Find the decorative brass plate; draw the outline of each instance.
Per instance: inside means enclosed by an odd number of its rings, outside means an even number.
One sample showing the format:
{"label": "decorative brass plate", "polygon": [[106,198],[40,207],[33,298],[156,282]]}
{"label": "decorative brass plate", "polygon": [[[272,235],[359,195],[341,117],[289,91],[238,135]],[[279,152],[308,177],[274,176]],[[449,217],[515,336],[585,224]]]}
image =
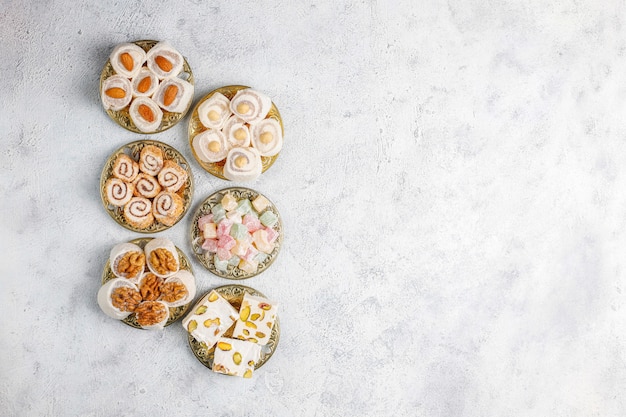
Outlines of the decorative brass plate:
{"label": "decorative brass plate", "polygon": [[172,147],[162,142],[150,140],[141,140],[126,144],[114,152],[107,160],[102,171],[100,181],[100,192],[103,205],[108,214],[120,225],[130,230],[141,233],[153,233],[162,231],[172,227],[163,224],[156,220],[146,229],[140,229],[133,226],[126,221],[123,212],[123,207],[117,207],[112,205],[107,201],[105,183],[112,175],[113,166],[118,155],[124,153],[137,162],[139,158],[140,153],[144,146],[151,145],[158,147],[163,151],[164,156],[164,160],[172,160],[185,169],[188,175],[187,181],[177,193],[182,197],[184,205],[183,211],[175,224],[182,219],[190,207],[193,193],[193,180],[190,166],[182,154]]}
{"label": "decorative brass plate", "polygon": [[256,272],[252,273],[248,273],[234,266],[229,265],[228,270],[224,272],[217,270],[214,263],[213,256],[205,256],[206,251],[201,248],[203,240],[203,235],[198,226],[198,219],[207,214],[211,213],[211,208],[219,203],[225,194],[229,192],[237,199],[247,198],[251,201],[261,194],[249,188],[237,187],[231,187],[216,192],[203,201],[196,211],[193,218],[190,232],[192,248],[199,262],[212,273],[223,278],[238,280],[250,278],[255,276],[265,271],[273,263],[281,248],[283,239],[283,229],[280,215],[274,204],[270,200],[270,204],[266,210],[273,212],[277,216],[278,221],[272,228],[276,230],[279,234],[276,240],[274,249],[263,262],[259,264]]}
{"label": "decorative brass plate", "polygon": [[[239,310],[242,301],[245,293],[266,298],[262,293],[250,287],[239,285],[226,285],[214,289],[227,300],[235,309]],[[204,342],[198,342],[192,335],[188,333],[188,342],[196,358],[205,366],[212,370],[215,346],[208,349]],[[277,316],[269,338],[268,344],[262,347],[260,358],[256,364],[254,369],[258,369],[266,363],[274,353],[277,347],[280,336],[280,327],[278,315]],[[226,331],[223,337],[232,337],[234,325]],[[208,292],[200,297],[201,300]],[[195,310],[198,303],[192,308]]]}
{"label": "decorative brass plate", "polygon": [[[168,326],[183,316],[186,312],[191,304],[190,302],[182,306],[176,307],[170,307],[170,317],[164,326]],[[183,252],[177,247],[176,248],[179,256],[180,268],[182,270],[186,270],[193,274],[193,271],[189,260]],[[109,260],[107,260],[103,272],[101,281],[102,285],[111,280],[117,278],[112,271]],[[135,314],[133,313],[121,321],[130,326],[136,328],[143,330],[141,326],[137,323]],[[131,240],[130,243],[136,244],[143,249],[147,243],[154,238],[136,238],[138,239]],[[146,264],[145,271],[149,270]]]}
{"label": "decorative brass plate", "polygon": [[[118,111],[110,110],[112,109],[105,110],[109,117],[119,125],[128,130],[137,133],[144,134],[159,133],[172,127],[178,123],[188,112],[193,100],[190,100],[189,104],[183,113],[179,113],[169,112],[162,109],[163,115],[161,124],[154,132],[142,132],[136,127],[129,115],[129,110],[130,104],[124,108]],[[177,76],[193,85],[195,82],[193,74],[187,60],[183,56],[183,72]],[[116,73],[108,59],[102,71],[100,78],[100,97],[102,94],[103,84],[105,80]],[[139,46],[147,52],[160,41],[152,40],[141,40],[132,42]]]}
{"label": "decorative brass plate", "polygon": [[[225,164],[225,159],[219,162],[213,163],[204,162],[198,157],[193,148],[193,140],[196,135],[204,131],[208,130],[200,121],[198,114],[198,109],[201,104],[213,95],[218,92],[222,94],[230,100],[233,98],[238,91],[249,87],[241,85],[233,85],[221,87],[212,91],[202,98],[195,106],[189,121],[189,145],[194,156],[203,169],[215,176],[222,179],[226,179],[223,174],[223,168]],[[279,122],[284,137],[284,128],[281,116],[276,106],[273,102],[267,118],[274,118]],[[261,157],[262,163],[262,173],[271,167],[279,155],[279,153],[271,157]]]}

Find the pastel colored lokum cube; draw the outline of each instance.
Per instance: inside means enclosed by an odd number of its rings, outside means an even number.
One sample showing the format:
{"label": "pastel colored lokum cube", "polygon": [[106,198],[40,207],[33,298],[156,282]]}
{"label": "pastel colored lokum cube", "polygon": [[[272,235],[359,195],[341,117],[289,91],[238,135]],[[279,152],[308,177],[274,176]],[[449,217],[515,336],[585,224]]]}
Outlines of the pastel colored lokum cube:
{"label": "pastel colored lokum cube", "polygon": [[202,299],[196,306],[193,311],[189,312],[182,322],[182,326],[198,341],[206,344],[208,348],[212,347],[226,331],[230,328],[237,318],[237,312],[228,301],[215,291],[213,290]]}
{"label": "pastel colored lokum cube", "polygon": [[225,215],[226,210],[224,208],[221,204],[217,204],[211,208],[211,212],[214,216],[214,219],[218,214]]}
{"label": "pastel colored lokum cube", "polygon": [[213,260],[216,269],[220,271],[226,272],[228,270],[229,262],[228,260],[221,260],[217,254],[215,254]]}
{"label": "pastel colored lokum cube", "polygon": [[255,210],[260,213],[268,207],[270,203],[264,196],[260,195],[252,201],[252,205],[253,205]]}
{"label": "pastel colored lokum cube", "polygon": [[236,244],[231,250],[232,253],[238,256],[243,256],[247,253],[248,249],[251,245],[251,240],[247,239],[238,240]]}
{"label": "pastel colored lokum cube", "polygon": [[[259,252],[254,246],[249,246],[245,254],[240,257],[248,262],[252,262],[255,257]],[[258,262],[257,265],[255,266],[258,266]]]}
{"label": "pastel colored lokum cube", "polygon": [[225,235],[229,235],[233,222],[229,220],[225,219],[225,220],[220,221],[218,225],[217,226],[217,237],[219,238]]}
{"label": "pastel colored lokum cube", "polygon": [[218,248],[222,248],[227,250],[231,250],[236,244],[237,243],[235,239],[229,235],[227,234],[223,234],[218,240]]}
{"label": "pastel colored lokum cube", "polygon": [[234,255],[229,259],[228,264],[232,266],[236,266],[239,264],[240,260],[239,256]]}
{"label": "pastel colored lokum cube", "polygon": [[253,233],[253,242],[257,249],[260,251],[268,254],[272,252],[275,246],[274,243],[270,243],[268,239],[268,234],[266,230],[260,229]]}
{"label": "pastel colored lokum cube", "polygon": [[202,245],[202,249],[207,251],[213,253],[217,252],[218,246],[218,241],[215,239],[205,239]]}
{"label": "pastel colored lokum cube", "polygon": [[274,243],[278,237],[279,235],[279,233],[277,231],[270,227],[267,227],[264,229],[267,233],[267,239],[269,243]]}
{"label": "pastel colored lokum cube", "polygon": [[218,247],[217,252],[217,256],[222,260],[228,260],[232,257],[232,253],[227,249]]}
{"label": "pastel colored lokum cube", "polygon": [[226,218],[229,220],[233,223],[242,223],[242,217],[241,213],[240,213],[235,210],[234,211],[228,212],[227,211]]}
{"label": "pastel colored lokum cube", "polygon": [[204,226],[203,233],[203,237],[206,239],[213,239],[217,237],[217,225],[214,223],[206,223]]}
{"label": "pastel colored lokum cube", "polygon": [[260,345],[265,345],[269,340],[274,323],[276,319],[278,304],[271,301],[263,297],[250,295],[246,293],[243,299],[233,334],[233,338],[251,341]]}
{"label": "pastel colored lokum cube", "polygon": [[243,215],[244,215],[250,212],[252,208],[250,201],[246,198],[247,199],[243,199],[239,200],[238,205],[237,203],[236,211]]}
{"label": "pastel colored lokum cube", "polygon": [[248,228],[244,225],[240,223],[234,223],[231,227],[230,232],[230,236],[237,240],[239,240],[243,239],[248,236]]}
{"label": "pastel colored lokum cube", "polygon": [[254,217],[250,212],[243,217],[242,222],[247,228],[249,233],[253,233],[258,230],[262,227],[261,223],[258,217]]}
{"label": "pastel colored lokum cube", "polygon": [[220,203],[225,210],[228,211],[234,210],[237,206],[237,200],[232,194],[228,193],[226,193],[223,197]]}
{"label": "pastel colored lokum cube", "polygon": [[198,228],[201,232],[202,231],[204,230],[204,226],[209,223],[213,223],[213,214],[208,214],[203,216],[198,219]]}
{"label": "pastel colored lokum cube", "polygon": [[263,225],[269,227],[273,226],[277,222],[278,218],[274,213],[270,211],[265,211],[259,218],[259,219]]}
{"label": "pastel colored lokum cube", "polygon": [[254,273],[257,271],[258,267],[258,262],[257,262],[253,260],[247,260],[242,258],[239,263],[238,268],[243,271],[249,273]]}
{"label": "pastel colored lokum cube", "polygon": [[252,377],[255,367],[256,362],[260,359],[261,347],[257,344],[241,340],[226,338],[222,337],[217,342],[215,350],[212,370],[217,373],[248,378]]}

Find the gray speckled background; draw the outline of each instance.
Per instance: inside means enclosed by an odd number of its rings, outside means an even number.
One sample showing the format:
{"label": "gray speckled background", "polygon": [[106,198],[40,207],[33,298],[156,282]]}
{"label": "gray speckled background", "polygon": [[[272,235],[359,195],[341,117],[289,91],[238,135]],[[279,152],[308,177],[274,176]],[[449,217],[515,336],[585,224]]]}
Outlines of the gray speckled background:
{"label": "gray speckled background", "polygon": [[[244,2],[208,1],[25,2],[1,0],[0,5],[0,96],[1,100],[0,205],[0,414],[10,416],[206,415],[235,416],[623,416],[626,412],[625,268],[626,184],[626,7],[622,1],[404,1]],[[137,331],[106,317],[95,303],[101,272],[112,245],[140,236],[116,225],[102,209],[98,189],[100,171],[107,157],[123,143],[149,137],[169,143],[193,161],[187,141],[187,118],[175,128],[154,136],[132,134],[114,124],[102,110],[98,93],[99,74],[114,44],[137,39],[167,39],[187,57],[196,77],[196,98],[223,84],[249,84],[271,96],[283,115],[286,135],[285,146],[275,165],[252,186],[274,200],[284,218],[285,244],[276,262],[266,273],[245,282],[281,303],[282,336],[276,354],[250,381],[216,375],[204,368],[188,349],[184,330],[178,324],[160,332]],[[207,174],[192,162],[196,188],[192,210],[209,194],[230,184]],[[161,236],[168,237],[190,255],[190,215]],[[231,282],[210,274],[193,260],[200,291]]]}

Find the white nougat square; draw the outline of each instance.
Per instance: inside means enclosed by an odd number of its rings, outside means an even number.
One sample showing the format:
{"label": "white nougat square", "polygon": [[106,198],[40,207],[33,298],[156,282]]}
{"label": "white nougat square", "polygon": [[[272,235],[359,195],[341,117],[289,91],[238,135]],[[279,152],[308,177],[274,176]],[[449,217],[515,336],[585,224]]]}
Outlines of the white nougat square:
{"label": "white nougat square", "polygon": [[215,372],[235,376],[240,376],[246,378],[251,378],[254,371],[256,362],[260,359],[261,346],[255,343],[234,339],[221,337],[217,343],[215,350],[212,370]]}
{"label": "white nougat square", "polygon": [[223,298],[220,294],[213,290],[203,298],[194,310],[187,314],[182,323],[183,327],[197,340],[206,344],[208,348],[212,347],[218,340],[232,325],[235,321],[237,316],[237,312],[227,300]]}
{"label": "white nougat square", "polygon": [[243,299],[233,334],[233,338],[250,341],[264,346],[269,340],[274,323],[276,319],[278,304],[271,301],[265,298],[251,295],[246,293]]}

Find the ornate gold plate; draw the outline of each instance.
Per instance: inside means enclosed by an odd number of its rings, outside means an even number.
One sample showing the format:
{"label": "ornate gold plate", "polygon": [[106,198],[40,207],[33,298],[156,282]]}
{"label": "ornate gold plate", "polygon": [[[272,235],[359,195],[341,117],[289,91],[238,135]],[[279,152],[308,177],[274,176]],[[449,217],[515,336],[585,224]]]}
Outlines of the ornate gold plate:
{"label": "ornate gold plate", "polygon": [[[216,93],[220,93],[231,100],[239,90],[250,88],[242,85],[232,85],[221,87],[212,91],[205,96],[197,103],[192,112],[189,123],[189,145],[194,156],[197,161],[206,171],[215,176],[222,179],[226,179],[223,174],[223,168],[225,164],[225,159],[219,162],[213,163],[204,162],[198,157],[193,148],[193,140],[195,136],[204,131],[208,130],[200,121],[198,114],[198,107]],[[274,118],[279,122],[284,137],[284,128],[281,116],[276,106],[273,102],[267,118]],[[279,153],[271,157],[261,157],[262,163],[262,173],[271,167],[279,155]]]}
{"label": "ornate gold plate", "polygon": [[[238,285],[226,285],[214,289],[227,300],[235,309],[239,310],[242,301],[245,293],[266,298],[266,296],[254,289],[246,286]],[[197,341],[192,335],[188,333],[188,342],[192,351],[197,359],[205,366],[212,370],[215,346],[207,349],[206,344]],[[267,362],[276,350],[280,336],[280,329],[279,318],[277,316],[267,345],[262,347],[260,359],[255,366],[257,370]],[[225,337],[232,337],[234,325],[222,336]],[[200,297],[201,300],[208,292]],[[195,309],[198,303],[192,308]]]}
{"label": "ornate gold plate", "polygon": [[123,207],[117,207],[112,205],[107,201],[105,184],[112,175],[113,166],[118,155],[124,153],[137,162],[139,158],[140,153],[144,146],[151,145],[158,147],[163,151],[164,156],[164,160],[172,160],[185,169],[188,175],[187,183],[177,192],[183,200],[184,206],[183,211],[175,224],[182,219],[190,207],[193,193],[193,180],[190,166],[182,154],[172,147],[162,142],[150,140],[141,140],[126,144],[114,152],[107,160],[102,171],[100,181],[100,192],[103,205],[108,214],[119,224],[127,229],[141,233],[153,233],[165,230],[171,227],[161,223],[156,219],[147,229],[140,229],[128,223],[125,218],[123,212]]}
{"label": "ornate gold plate", "polygon": [[272,211],[277,217],[278,221],[272,228],[276,230],[279,234],[276,240],[274,249],[263,262],[259,264],[256,272],[252,273],[248,273],[235,266],[229,265],[228,271],[224,272],[216,269],[213,258],[213,255],[205,256],[206,251],[201,248],[203,240],[203,235],[198,226],[198,219],[203,216],[211,213],[211,208],[220,203],[224,195],[229,192],[237,199],[247,198],[251,201],[261,194],[249,188],[237,187],[231,187],[216,192],[203,201],[194,214],[190,233],[192,246],[193,251],[200,263],[212,273],[223,278],[238,280],[250,278],[255,276],[265,271],[273,263],[279,252],[282,246],[283,236],[283,229],[280,215],[274,204],[270,200],[270,204],[266,210]]}
{"label": "ornate gold plate", "polygon": [[[170,316],[165,326],[168,326],[183,316],[186,312],[191,304],[190,302],[182,306],[176,307],[170,307]],[[186,270],[193,274],[193,271],[189,260],[183,252],[177,247],[176,248],[179,256],[180,268],[182,270]],[[116,277],[111,268],[109,259],[107,260],[103,272],[101,281],[102,285]],[[137,323],[135,314],[133,313],[121,321],[130,326],[135,328],[142,329],[140,325]],[[147,243],[154,238],[136,238],[138,239],[131,240],[130,243],[136,244],[143,249]],[[144,270],[148,270],[147,265]]]}
{"label": "ornate gold plate", "polygon": [[[128,130],[137,133],[144,134],[159,133],[168,129],[175,125],[186,115],[190,108],[192,100],[190,100],[189,104],[184,112],[180,113],[169,112],[162,109],[163,115],[161,124],[154,132],[142,132],[136,127],[129,115],[129,110],[130,104],[123,109],[118,111],[110,110],[112,109],[105,110],[109,117],[119,125]],[[187,60],[183,56],[183,71],[178,77],[194,85],[195,82],[193,74]],[[111,64],[109,59],[106,63],[102,71],[100,78],[100,97],[102,94],[102,89],[104,81],[112,75],[116,74]],[[152,40],[141,40],[132,42],[139,46],[147,52],[160,41]]]}

